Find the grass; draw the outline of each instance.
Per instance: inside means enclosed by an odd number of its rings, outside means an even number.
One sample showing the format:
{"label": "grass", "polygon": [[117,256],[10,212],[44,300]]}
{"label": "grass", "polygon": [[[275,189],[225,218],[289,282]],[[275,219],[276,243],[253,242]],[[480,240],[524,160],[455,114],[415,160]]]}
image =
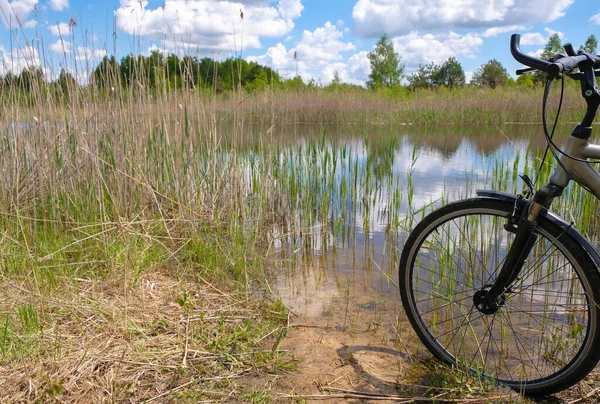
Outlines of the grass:
{"label": "grass", "polygon": [[[419,191],[414,179],[423,149],[451,154],[460,147],[467,124],[487,125],[473,143],[486,156],[506,141],[498,135],[506,121],[539,122],[540,89],[504,88],[382,92],[315,89],[303,91],[230,92],[218,95],[190,89],[167,93],[144,91],[142,85],[99,96],[95,88],[71,87],[61,96],[34,85],[25,103],[18,87],[0,93],[0,283],[7,292],[0,299],[0,401],[84,401],[90,397],[109,400],[237,400],[269,402],[269,388],[246,388],[244,379],[253,375],[295,370],[296,362],[278,349],[286,336],[287,318],[281,302],[265,301],[261,292],[273,275],[274,261],[310,269],[317,254],[327,260],[343,249],[360,250],[359,232],[364,233],[363,261],[351,264],[372,276],[374,265],[390,280],[395,274],[399,244],[422,215],[441,203],[465,195],[444,189],[442,197],[417,207]],[[596,202],[579,191],[569,191],[557,207],[564,215],[574,206],[577,226],[594,238]],[[498,162],[489,175],[492,188],[518,190],[514,167],[532,172],[537,161],[521,155],[518,160]],[[360,312],[350,303],[357,288],[352,279],[339,283],[344,299],[344,324],[352,333],[358,329]],[[387,265],[378,266],[368,237],[385,228]],[[575,120],[577,90],[567,87],[565,120]],[[412,146],[406,177],[397,173],[398,152]],[[382,317],[376,309],[371,320],[379,330]],[[376,307],[385,307],[386,297],[377,297]],[[411,144],[400,133],[419,137]],[[466,194],[478,184],[468,183]]]}
{"label": "grass", "polygon": [[[53,113],[51,122],[62,124],[60,117],[74,113],[85,119],[84,109],[91,103],[97,106],[100,114],[104,115],[120,104],[132,106],[144,100],[145,108],[137,111],[164,115],[163,106],[187,106],[187,114],[195,114],[189,108],[198,102],[204,105],[203,118],[209,123],[214,115],[215,122],[225,128],[232,122],[237,121],[238,128],[245,128],[249,123],[262,124],[266,132],[271,126],[309,124],[333,124],[356,125],[369,127],[388,124],[429,126],[500,125],[507,123],[528,124],[539,124],[541,120],[541,88],[508,87],[495,89],[472,87],[465,87],[448,91],[443,89],[389,92],[351,89],[335,91],[319,88],[311,88],[299,91],[286,90],[227,93],[216,95],[191,89],[181,90],[153,96],[133,89],[124,89],[122,94],[112,98],[102,99],[92,96],[87,89],[76,89],[79,94],[77,100],[67,103],[60,99],[54,100],[44,96],[33,106],[19,106],[24,122],[31,122],[34,116],[41,122],[40,111],[50,108]],[[566,88],[562,116],[564,121],[576,123],[581,117],[581,101],[579,88],[569,84]],[[13,102],[9,99],[0,91],[0,101]],[[179,114],[172,112],[167,115],[176,119]],[[241,138],[252,138],[241,134]]]}
{"label": "grass", "polygon": [[[293,371],[296,363],[279,349],[288,322],[285,307],[256,295],[266,277],[264,265],[269,239],[265,234],[273,218],[264,194],[254,193],[247,186],[245,174],[262,170],[247,170],[248,152],[237,148],[244,134],[243,128],[217,121],[218,111],[193,93],[157,101],[149,94],[132,93],[101,101],[73,87],[67,100],[33,92],[31,107],[21,104],[16,93],[2,92],[0,139],[1,194],[0,199],[0,283],[6,292],[0,299],[0,362],[2,369],[0,401],[57,401],[84,402],[90,400],[224,400],[226,396],[242,400],[257,392],[247,391],[245,379],[270,373]],[[234,117],[241,126],[245,119]]]}
{"label": "grass", "polygon": [[92,397],[96,400],[118,400],[126,398],[136,401],[157,399],[161,397],[217,399],[227,391],[237,395],[244,391],[240,384],[244,377],[259,372],[279,373],[293,368],[280,352],[264,346],[275,343],[269,334],[285,325],[286,313],[278,303],[250,301],[235,291],[217,289],[213,284],[201,283],[193,278],[176,280],[169,273],[147,273],[125,296],[112,283],[120,283],[120,279],[104,280],[80,279],[54,292],[40,295],[12,283],[5,283],[4,301],[31,301],[13,307],[14,313],[5,315],[0,339],[3,365],[2,390],[0,397],[3,402],[64,400],[81,403]]}

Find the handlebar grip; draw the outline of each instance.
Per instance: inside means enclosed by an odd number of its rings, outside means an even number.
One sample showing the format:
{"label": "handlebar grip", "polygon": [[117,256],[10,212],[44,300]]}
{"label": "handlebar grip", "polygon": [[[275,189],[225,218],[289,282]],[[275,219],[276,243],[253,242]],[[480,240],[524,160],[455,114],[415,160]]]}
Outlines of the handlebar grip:
{"label": "handlebar grip", "polygon": [[[561,73],[570,71],[577,67],[581,62],[590,61],[596,66],[600,65],[600,57],[587,54],[582,54],[561,58],[553,62],[551,62],[536,58],[522,53],[520,49],[520,34],[511,34],[511,53],[516,60],[525,65],[532,68],[546,72],[551,76],[558,77]],[[573,51],[572,46],[569,46],[568,52]]]}
{"label": "handlebar grip", "polygon": [[553,76],[557,76],[564,71],[569,71],[577,67],[579,63],[588,60],[588,57],[585,55],[580,55],[576,56],[572,56],[559,59],[553,63],[551,63],[547,70],[548,74]]}
{"label": "handlebar grip", "polygon": [[511,53],[516,60],[525,65],[548,73],[548,69],[551,63],[540,59],[538,59],[522,53],[520,49],[520,34],[512,34],[511,37],[510,48],[511,46]]}
{"label": "handlebar grip", "polygon": [[563,46],[568,56],[576,56],[576,53],[571,43],[567,43]]}

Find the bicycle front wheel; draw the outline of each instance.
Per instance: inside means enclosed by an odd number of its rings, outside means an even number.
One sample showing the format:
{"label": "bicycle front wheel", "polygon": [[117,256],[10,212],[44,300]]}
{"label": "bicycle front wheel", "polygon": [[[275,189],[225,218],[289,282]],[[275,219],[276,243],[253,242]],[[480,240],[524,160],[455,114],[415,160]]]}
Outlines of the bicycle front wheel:
{"label": "bicycle front wheel", "polygon": [[570,387],[585,377],[598,361],[600,354],[600,312],[595,302],[599,301],[600,281],[596,266],[584,249],[567,233],[544,217],[538,217],[537,240],[519,276],[501,297],[502,303],[496,312],[485,314],[474,305],[474,294],[493,285],[515,235],[504,227],[513,209],[513,203],[482,198],[475,198],[450,204],[429,214],[410,235],[403,250],[399,270],[400,290],[403,304],[409,320],[421,341],[439,359],[529,395],[547,395]]}

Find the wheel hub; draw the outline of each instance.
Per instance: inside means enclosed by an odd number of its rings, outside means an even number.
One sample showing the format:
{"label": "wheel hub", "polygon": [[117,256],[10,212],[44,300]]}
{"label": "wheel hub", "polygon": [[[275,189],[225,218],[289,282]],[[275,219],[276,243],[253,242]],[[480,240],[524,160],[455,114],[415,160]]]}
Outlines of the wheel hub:
{"label": "wheel hub", "polygon": [[491,287],[490,286],[486,286],[475,293],[473,297],[473,303],[475,308],[480,312],[487,315],[493,314],[497,312],[499,308],[503,306],[506,300],[506,297],[504,293],[501,294],[491,301],[486,297]]}

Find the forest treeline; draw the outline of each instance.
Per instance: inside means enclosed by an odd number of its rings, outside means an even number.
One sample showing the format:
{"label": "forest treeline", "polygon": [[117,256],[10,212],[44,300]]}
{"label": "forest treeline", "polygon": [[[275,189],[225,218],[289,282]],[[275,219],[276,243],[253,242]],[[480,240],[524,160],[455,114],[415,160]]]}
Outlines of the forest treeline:
{"label": "forest treeline", "polygon": [[[86,92],[100,96],[115,93],[146,91],[155,95],[188,89],[218,93],[240,90],[251,92],[267,89],[279,90],[292,89],[296,91],[309,88],[342,89],[352,89],[363,90],[383,88],[395,90],[412,91],[419,89],[451,88],[467,86],[476,86],[494,88],[500,86],[522,86],[531,87],[542,84],[546,78],[541,74],[523,75],[514,80],[498,60],[493,59],[482,65],[474,72],[468,83],[460,61],[452,57],[440,64],[431,63],[419,66],[410,76],[405,74],[405,66],[389,38],[384,34],[369,54],[371,71],[365,87],[343,82],[338,72],[334,73],[333,80],[325,86],[313,79],[305,81],[297,74],[292,73],[290,78],[283,77],[278,71],[255,62],[233,57],[220,61],[205,57],[167,55],[155,50],[148,55],[127,55],[119,61],[113,56],[105,56],[88,74],[79,74],[79,81],[64,67],[54,81],[46,77],[41,66],[32,66],[24,69],[18,74],[8,73],[0,79],[0,96],[32,104],[49,96],[68,99],[77,93]],[[552,34],[540,57],[547,58],[563,50],[559,34]],[[597,40],[592,34],[580,49],[589,52],[596,52]]]}

